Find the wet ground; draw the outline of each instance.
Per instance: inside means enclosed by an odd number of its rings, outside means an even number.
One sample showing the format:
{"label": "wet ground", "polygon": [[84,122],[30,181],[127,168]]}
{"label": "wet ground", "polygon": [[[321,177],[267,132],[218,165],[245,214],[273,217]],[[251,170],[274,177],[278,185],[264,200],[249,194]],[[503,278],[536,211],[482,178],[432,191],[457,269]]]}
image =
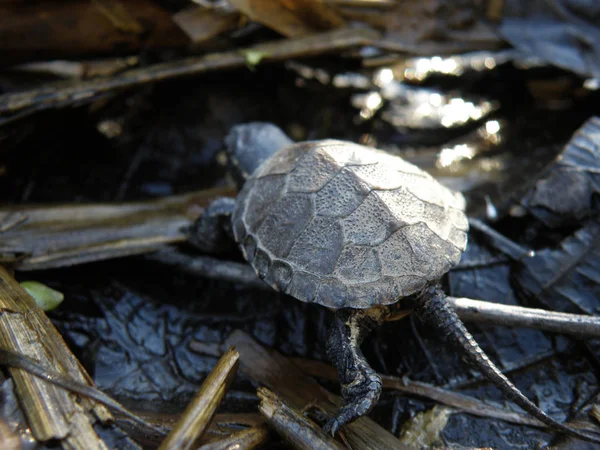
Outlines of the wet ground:
{"label": "wet ground", "polygon": [[[0,179],[0,202],[84,202],[147,199],[228,183],[222,162],[223,138],[232,125],[249,121],[273,121],[296,139],[338,138],[371,143],[420,160],[450,184],[470,188],[474,214],[484,211],[486,194],[500,211],[529,186],[542,166],[556,155],[578,127],[597,111],[598,95],[592,93],[581,99],[568,95],[554,108],[531,95],[530,80],[570,77],[555,70],[519,71],[508,66],[479,77],[429,79],[427,85],[496,101],[501,107],[489,117],[451,130],[398,129],[376,115],[372,120],[357,121],[358,111],[349,104],[355,89],[336,89],[313,80],[301,80],[295,72],[279,67],[260,67],[252,71],[234,71],[161,84],[112,99],[94,111],[83,108],[45,112],[0,130],[6,171]],[[329,313],[316,305],[306,305],[273,292],[252,290],[222,282],[198,279],[137,257],[70,268],[17,274],[18,280],[34,279],[65,293],[65,302],[50,316],[100,387],[126,404],[166,413],[179,412],[216,361],[216,356],[196,353],[188,347],[192,339],[217,346],[235,329],[244,329],[260,342],[287,355],[325,360],[324,344]],[[469,325],[478,342],[527,396],[560,421],[574,413],[598,392],[595,354],[577,341],[536,331]],[[441,385],[508,407],[501,394],[468,368],[417,320],[410,318],[384,326],[365,343],[364,350],[377,371]],[[455,413],[444,431],[445,442],[466,447],[531,448],[550,437],[543,431]],[[444,283],[453,295],[514,304],[523,302],[511,275],[515,267],[509,262],[452,272]],[[458,171],[435,167],[435,156],[449,142],[459,142],[487,120],[500,121],[502,142]],[[371,416],[397,435],[402,424],[433,403],[386,391]],[[498,229],[533,247],[556,243],[569,234],[573,226],[543,234],[514,232],[516,224],[524,230],[531,229],[529,219],[507,219],[499,223]],[[239,376],[221,408],[225,411],[255,411],[257,402],[251,382]],[[480,238],[473,237],[464,262],[489,254]],[[123,131],[112,139],[98,130],[117,125]]]}

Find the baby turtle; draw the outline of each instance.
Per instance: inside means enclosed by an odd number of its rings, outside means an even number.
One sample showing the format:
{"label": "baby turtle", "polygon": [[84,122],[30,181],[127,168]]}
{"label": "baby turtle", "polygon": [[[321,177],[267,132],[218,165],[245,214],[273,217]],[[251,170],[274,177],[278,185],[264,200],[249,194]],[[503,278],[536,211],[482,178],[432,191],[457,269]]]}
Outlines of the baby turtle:
{"label": "baby turtle", "polygon": [[226,139],[231,166],[247,178],[236,200],[220,199],[213,204],[195,225],[194,240],[199,243],[216,242],[224,237],[223,218],[231,214],[230,229],[244,256],[262,279],[275,289],[305,302],[317,303],[336,311],[327,344],[327,353],[339,374],[345,404],[324,428],[333,434],[342,426],[368,413],[378,400],[382,386],[380,377],[369,365],[360,349],[361,342],[374,328],[393,316],[395,311],[410,304],[421,319],[435,327],[461,352],[465,359],[498,387],[506,396],[532,415],[556,430],[596,443],[600,440],[565,426],[548,416],[518,390],[484,353],[452,309],[439,285],[440,278],[459,262],[467,243],[468,224],[463,196],[446,188],[425,172],[400,158],[375,149],[344,141],[328,140],[294,143],[272,124],[253,123],[234,127]]}

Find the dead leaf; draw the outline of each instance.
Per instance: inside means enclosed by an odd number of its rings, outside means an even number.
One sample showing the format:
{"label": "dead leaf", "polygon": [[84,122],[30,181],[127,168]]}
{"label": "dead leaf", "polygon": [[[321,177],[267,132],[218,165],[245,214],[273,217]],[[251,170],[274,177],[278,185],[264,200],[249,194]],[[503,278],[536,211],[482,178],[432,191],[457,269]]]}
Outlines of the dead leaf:
{"label": "dead leaf", "polygon": [[345,22],[334,7],[320,0],[229,0],[232,5],[252,20],[260,23],[288,37],[296,37],[343,26]]}

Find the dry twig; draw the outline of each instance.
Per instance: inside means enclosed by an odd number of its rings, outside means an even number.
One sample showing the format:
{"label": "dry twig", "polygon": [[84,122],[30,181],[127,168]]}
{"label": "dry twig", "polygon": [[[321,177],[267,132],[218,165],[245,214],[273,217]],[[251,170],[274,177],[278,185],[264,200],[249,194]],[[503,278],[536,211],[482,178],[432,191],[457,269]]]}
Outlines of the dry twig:
{"label": "dry twig", "polygon": [[257,394],[261,401],[259,408],[260,412],[266,417],[269,424],[296,449],[303,450],[342,450],[342,448],[332,437],[328,435],[315,423],[304,416],[279,398],[276,394],[265,388],[259,388]]}
{"label": "dry twig", "polygon": [[199,390],[182,415],[180,419],[160,446],[159,450],[181,449],[185,450],[193,448],[194,444],[200,439],[212,420],[216,410],[237,372],[239,354],[234,348],[230,348],[223,356],[201,386]]}
{"label": "dry twig", "polygon": [[[384,389],[395,390],[410,395],[426,398],[447,406],[455,408],[460,411],[482,417],[498,419],[506,422],[543,428],[548,426],[528,415],[494,406],[469,396],[454,392],[425,383],[386,375],[381,375]],[[338,374],[334,367],[329,364],[320,361],[310,360],[303,358],[293,358],[294,362],[307,374],[323,379],[334,381],[338,381]],[[597,428],[578,424],[569,424],[573,427],[592,432],[597,432]]]}
{"label": "dry twig", "polygon": [[199,447],[199,450],[250,450],[263,446],[268,440],[269,434],[268,427],[264,424],[233,433],[225,438],[214,440]]}

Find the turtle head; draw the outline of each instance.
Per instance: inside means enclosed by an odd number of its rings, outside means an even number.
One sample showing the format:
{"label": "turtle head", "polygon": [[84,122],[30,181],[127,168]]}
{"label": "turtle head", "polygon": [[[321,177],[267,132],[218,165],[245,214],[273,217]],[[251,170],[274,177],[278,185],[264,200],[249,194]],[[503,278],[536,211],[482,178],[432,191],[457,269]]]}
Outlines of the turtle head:
{"label": "turtle head", "polygon": [[245,124],[237,125],[232,128],[225,139],[227,150],[228,160],[231,167],[232,173],[237,183],[242,184],[264,161],[268,159],[278,151],[293,143],[293,142],[281,129],[271,123],[261,122],[253,122]]}

